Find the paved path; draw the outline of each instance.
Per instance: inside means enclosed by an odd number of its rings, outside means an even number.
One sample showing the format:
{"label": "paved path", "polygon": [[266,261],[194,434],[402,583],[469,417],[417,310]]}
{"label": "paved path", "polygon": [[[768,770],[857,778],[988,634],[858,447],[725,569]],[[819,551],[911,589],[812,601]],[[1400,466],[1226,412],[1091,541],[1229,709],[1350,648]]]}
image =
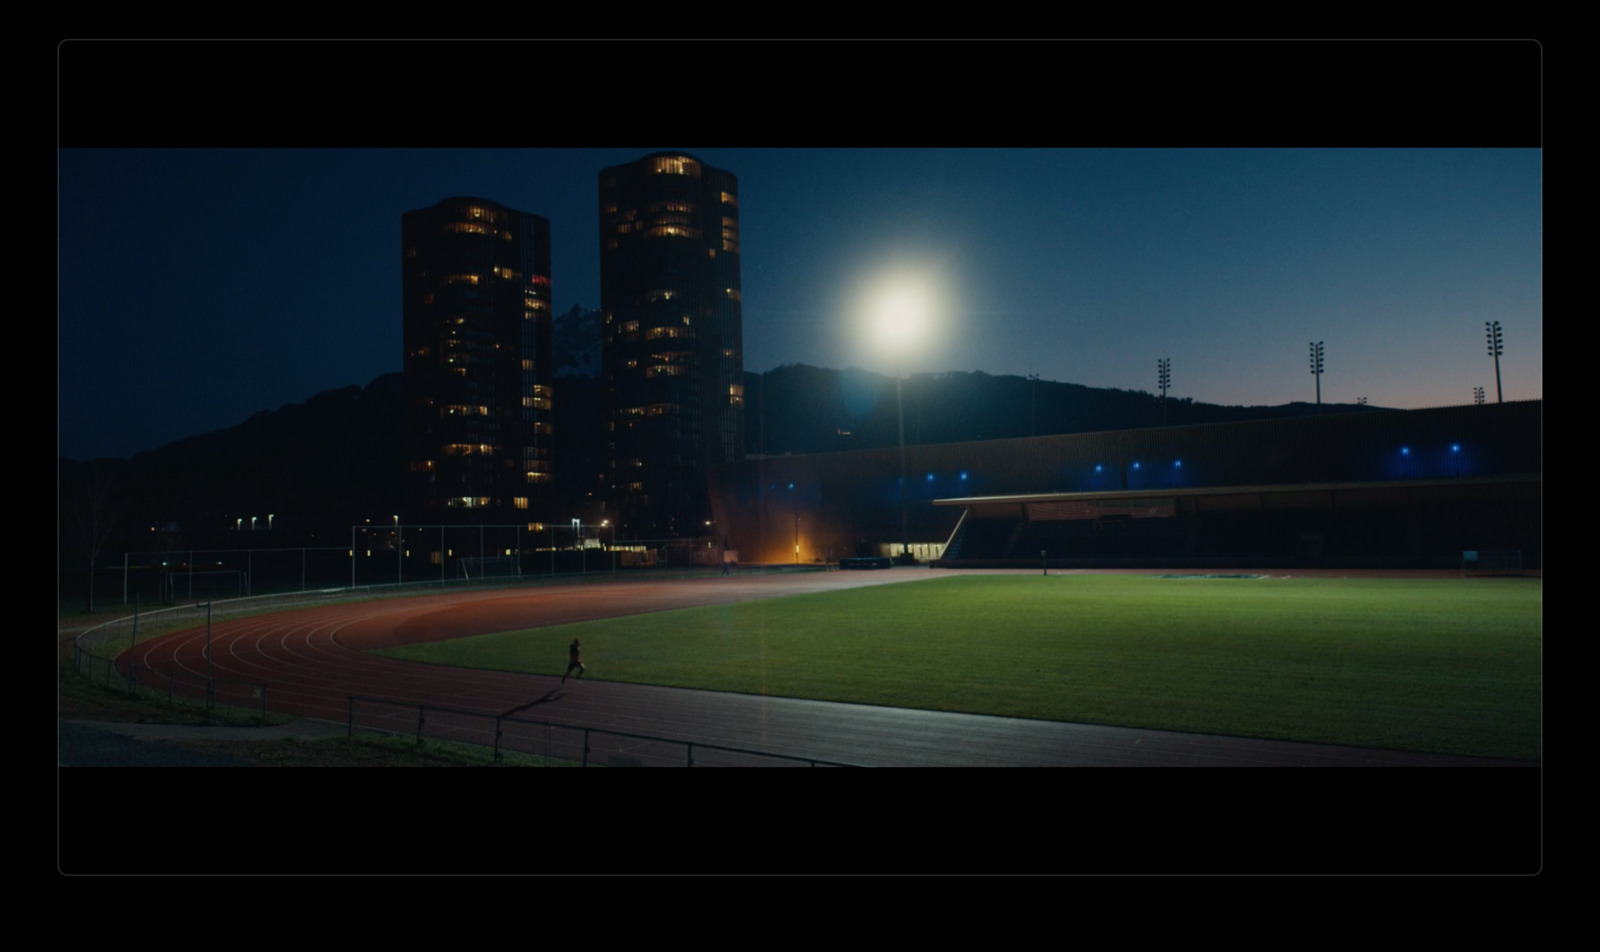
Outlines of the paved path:
{"label": "paved path", "polygon": [[[949,572],[898,570],[565,586],[445,594],[323,607],[228,621],[212,626],[213,662],[216,677],[268,684],[273,709],[310,718],[296,728],[178,728],[143,725],[83,725],[62,736],[93,730],[162,741],[182,737],[185,730],[218,731],[239,739],[272,731],[317,735],[334,722],[342,729],[353,695],[448,707],[489,715],[519,709],[525,719],[869,766],[1478,766],[1527,764],[1490,759],[1388,751],[720,693],[575,679],[446,668],[384,659],[367,653],[373,647],[524,627],[842,588],[949,577]],[[204,630],[165,635],[140,645],[135,661],[142,669],[198,674],[204,671]],[[684,748],[591,734],[591,762],[634,765],[682,763]],[[502,740],[507,746],[568,756],[583,743],[571,730],[511,726]],[[458,717],[461,740],[491,741],[492,721]],[[396,712],[395,729],[414,728],[416,711]],[[717,763],[722,755],[700,748],[694,758],[701,765]],[[433,713],[430,728],[446,727],[451,718]],[[77,757],[63,751],[64,766]]]}

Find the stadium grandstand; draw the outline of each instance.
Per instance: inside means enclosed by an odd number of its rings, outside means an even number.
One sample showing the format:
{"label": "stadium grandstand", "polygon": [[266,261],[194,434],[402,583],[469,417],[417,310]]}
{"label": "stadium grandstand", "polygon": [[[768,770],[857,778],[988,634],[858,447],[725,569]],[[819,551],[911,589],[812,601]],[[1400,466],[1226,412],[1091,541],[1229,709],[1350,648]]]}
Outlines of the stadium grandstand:
{"label": "stadium grandstand", "polygon": [[1407,568],[1459,568],[1466,552],[1512,552],[1526,568],[1539,568],[1542,543],[1542,400],[1415,410],[1395,410],[906,447],[905,527],[902,531],[899,451],[895,449],[745,459],[719,468],[711,477],[716,530],[744,562],[833,562],[844,558],[900,555],[903,546],[920,562],[941,566],[1183,567],[1274,566]]}

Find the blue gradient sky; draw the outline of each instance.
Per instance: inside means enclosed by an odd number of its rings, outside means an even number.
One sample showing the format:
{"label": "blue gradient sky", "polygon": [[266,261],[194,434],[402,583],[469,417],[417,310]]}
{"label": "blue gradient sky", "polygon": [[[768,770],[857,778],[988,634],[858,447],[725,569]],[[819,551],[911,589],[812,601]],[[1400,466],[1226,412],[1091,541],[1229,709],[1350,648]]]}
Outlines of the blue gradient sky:
{"label": "blue gradient sky", "polygon": [[597,172],[661,148],[683,149],[740,177],[745,370],[760,372],[787,363],[889,370],[888,360],[861,347],[849,314],[872,276],[895,264],[914,263],[944,288],[945,320],[936,340],[906,364],[908,371],[973,370],[1155,392],[1158,358],[1172,358],[1172,395],[1221,404],[1275,404],[1315,398],[1307,342],[1326,342],[1322,400],[1408,408],[1470,403],[1474,385],[1495,396],[1494,366],[1485,349],[1484,321],[1502,322],[1505,399],[1542,398],[1542,152],[1536,148],[725,148],[670,141],[615,148],[63,148],[58,151],[59,452],[69,457],[125,456],[335,389],[401,369],[399,215],[454,195],[475,195],[550,218],[555,311],[599,306]]}

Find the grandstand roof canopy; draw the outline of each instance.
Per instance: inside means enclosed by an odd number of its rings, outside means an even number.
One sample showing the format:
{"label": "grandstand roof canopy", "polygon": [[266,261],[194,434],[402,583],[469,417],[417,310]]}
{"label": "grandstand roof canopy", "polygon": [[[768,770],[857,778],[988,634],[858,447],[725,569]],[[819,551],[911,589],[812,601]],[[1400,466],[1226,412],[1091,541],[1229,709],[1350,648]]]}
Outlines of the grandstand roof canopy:
{"label": "grandstand roof canopy", "polygon": [[1244,494],[1269,494],[1318,492],[1389,491],[1404,489],[1432,489],[1442,487],[1466,487],[1499,486],[1517,483],[1539,483],[1543,477],[1539,474],[1488,476],[1382,481],[1305,483],[1208,487],[1176,487],[1130,490],[1022,494],[944,498],[931,501],[935,506],[976,506],[990,504],[1013,504],[1095,499],[1114,500],[1159,498],[1179,496],[1230,496]]}

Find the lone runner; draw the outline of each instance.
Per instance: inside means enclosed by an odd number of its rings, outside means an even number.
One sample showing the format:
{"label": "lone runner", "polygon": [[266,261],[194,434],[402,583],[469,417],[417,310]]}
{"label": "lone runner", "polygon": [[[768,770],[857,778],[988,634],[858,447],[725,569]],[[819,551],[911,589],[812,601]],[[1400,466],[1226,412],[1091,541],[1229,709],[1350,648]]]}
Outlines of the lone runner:
{"label": "lone runner", "polygon": [[562,684],[575,668],[580,679],[586,669],[581,661],[579,640],[575,638],[569,647],[569,665],[561,680]]}

